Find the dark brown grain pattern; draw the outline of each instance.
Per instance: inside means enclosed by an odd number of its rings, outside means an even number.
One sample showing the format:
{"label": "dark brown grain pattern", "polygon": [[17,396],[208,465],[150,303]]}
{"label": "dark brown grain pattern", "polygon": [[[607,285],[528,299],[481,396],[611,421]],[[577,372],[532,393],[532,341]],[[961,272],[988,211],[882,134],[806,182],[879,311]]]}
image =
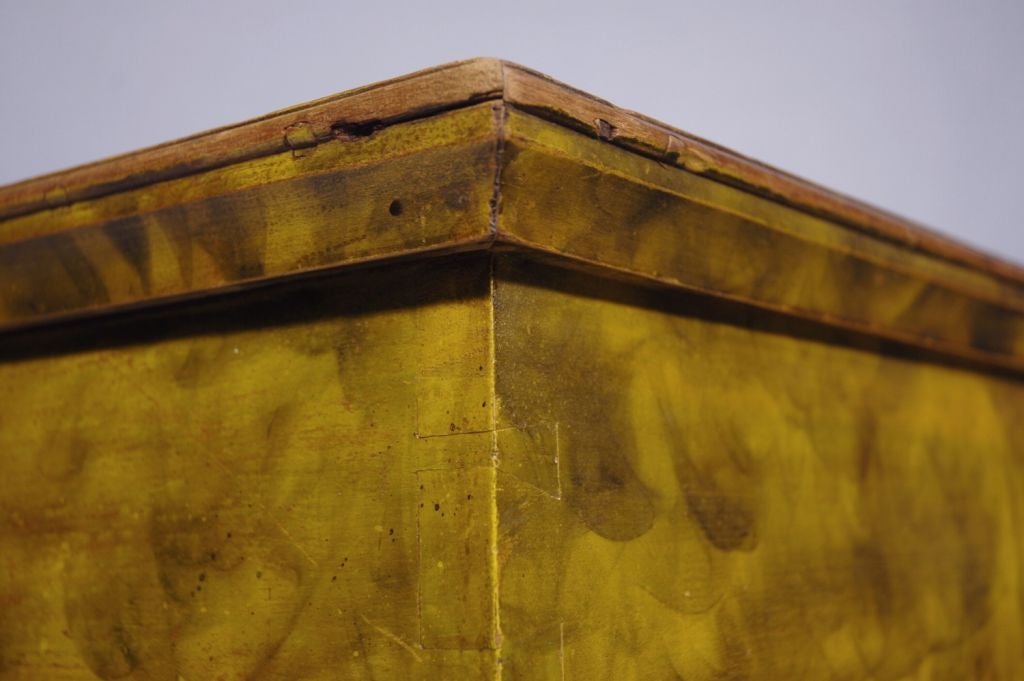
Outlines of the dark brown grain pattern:
{"label": "dark brown grain pattern", "polygon": [[582,93],[518,66],[483,58],[440,67],[124,157],[0,189],[0,326],[8,328],[210,293],[370,260],[491,247],[496,240],[520,248],[572,258],[608,270],[746,303],[1014,371],[1024,366],[1024,278],[1018,269],[918,229],[914,225]]}
{"label": "dark brown grain pattern", "polygon": [[843,346],[813,334],[795,335],[795,320],[704,297],[621,284],[512,255],[496,261],[494,291],[497,428],[498,510],[503,679],[693,679],[743,681],[1018,679],[1022,673],[1022,548],[1021,383],[868,349]]}
{"label": "dark brown grain pattern", "polygon": [[852,238],[846,229],[774,203],[677,170],[654,168],[647,162],[635,163],[637,156],[514,110],[506,120],[498,239],[517,247],[567,257],[601,269],[627,274],[671,287],[689,289],[844,328],[1019,371],[1024,369],[1024,291],[1006,282],[989,279],[944,260],[922,259],[905,251],[892,253],[890,244]]}
{"label": "dark brown grain pattern", "polygon": [[477,59],[447,64],[273,113],[247,122],[228,126],[150,148],[10,185],[0,188],[0,219],[96,197],[292,149],[312,146],[321,141],[368,134],[378,127],[485,100],[499,98],[502,91],[501,66],[496,60]]}
{"label": "dark brown grain pattern", "polygon": [[209,293],[322,269],[429,252],[448,252],[484,247],[490,240],[490,209],[495,171],[495,117],[488,103],[392,128],[370,141],[324,144],[299,159],[287,154],[237,166],[196,179],[163,184],[79,206],[82,216],[65,218],[60,209],[8,222],[23,238],[0,245],[0,328],[15,327]]}
{"label": "dark brown grain pattern", "polygon": [[[489,265],[486,255],[451,257],[442,269],[428,261],[360,270],[77,326],[34,330],[0,337],[0,661],[3,681],[287,679],[298,681],[495,678],[491,566],[490,439],[460,431],[488,429],[491,403]],[[418,433],[443,423],[448,436],[425,440]],[[446,395],[468,396],[462,404],[443,399]]]}
{"label": "dark brown grain pattern", "polygon": [[1021,267],[942,236],[921,225],[775,168],[637,113],[623,109],[529,69],[513,64],[505,64],[505,101],[540,116],[670,164],[735,185],[913,249],[987,271],[1014,282],[1024,282],[1024,271]]}

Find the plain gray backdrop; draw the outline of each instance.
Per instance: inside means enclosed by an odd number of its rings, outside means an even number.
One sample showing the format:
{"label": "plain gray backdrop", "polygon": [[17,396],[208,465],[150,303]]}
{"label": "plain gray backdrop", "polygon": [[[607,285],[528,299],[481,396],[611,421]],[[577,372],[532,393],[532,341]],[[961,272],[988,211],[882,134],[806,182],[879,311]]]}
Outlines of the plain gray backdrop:
{"label": "plain gray backdrop", "polygon": [[287,2],[0,0],[0,185],[156,143],[446,61],[475,56],[494,56],[513,60],[632,109],[918,221],[988,251],[1024,264],[1024,230],[1020,198],[1024,182],[1024,4],[1021,0],[961,1],[888,0],[735,2],[527,2],[441,1],[412,3],[300,1]]}

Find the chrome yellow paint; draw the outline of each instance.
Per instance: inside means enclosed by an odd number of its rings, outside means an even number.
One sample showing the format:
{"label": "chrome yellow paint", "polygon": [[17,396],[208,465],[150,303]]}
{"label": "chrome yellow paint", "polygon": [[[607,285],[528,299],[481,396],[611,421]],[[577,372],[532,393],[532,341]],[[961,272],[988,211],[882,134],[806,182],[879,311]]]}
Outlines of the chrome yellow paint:
{"label": "chrome yellow paint", "polygon": [[969,268],[896,245],[707,178],[666,166],[513,109],[505,125],[499,227],[505,238],[520,247],[558,255],[605,269],[669,286],[698,291],[920,346],[940,349],[1020,368],[1024,350],[1024,287],[975,268]]}
{"label": "chrome yellow paint", "polygon": [[[412,109],[380,126],[337,127],[323,116],[266,138],[267,123],[245,149],[217,150],[216,138],[200,139],[202,166],[178,173],[163,153],[98,168],[122,187],[72,185],[71,204],[17,214],[0,229],[0,679],[214,679],[696,679],[913,681],[1024,678],[1024,623],[1024,293],[1019,276],[947,244],[894,235],[892,221],[852,228],[805,206],[848,204],[757,168],[721,176],[740,161],[684,170],[626,150],[644,150],[605,118],[592,123],[508,99],[481,103],[466,87],[458,109]],[[766,181],[755,192],[731,182],[749,175]],[[144,184],[147,164],[165,181]],[[489,77],[481,97],[499,97]],[[788,185],[792,201],[767,190]]]}
{"label": "chrome yellow paint", "polygon": [[288,152],[63,207],[40,211],[0,222],[0,329],[201,294],[315,270],[416,253],[461,249],[490,238],[497,118],[489,103],[387,128],[369,137],[325,142],[297,156]]}
{"label": "chrome yellow paint", "polygon": [[[491,532],[493,476],[490,438],[463,431],[489,430],[491,377],[488,337],[490,325],[488,262],[480,258],[438,269],[427,264],[352,275],[115,325],[99,340],[56,338],[52,347],[38,332],[25,346],[0,345],[0,465],[0,679],[256,679],[486,678],[495,673]],[[438,392],[439,385],[469,401],[451,401]]]}
{"label": "chrome yellow paint", "polygon": [[1024,470],[1021,445],[1024,390],[1019,383],[834,342],[815,331],[739,307],[625,286],[524,260],[500,261],[495,289],[498,432],[519,434],[498,440],[499,581],[505,679],[877,679],[1020,678],[1024,673],[1021,648],[1024,601]]}
{"label": "chrome yellow paint", "polygon": [[510,254],[476,254],[361,271],[83,327],[77,338],[59,327],[0,338],[1,556],[0,679],[168,678],[865,679],[1017,678],[1021,673],[1024,494],[1024,389],[1014,380],[722,301],[624,284]]}

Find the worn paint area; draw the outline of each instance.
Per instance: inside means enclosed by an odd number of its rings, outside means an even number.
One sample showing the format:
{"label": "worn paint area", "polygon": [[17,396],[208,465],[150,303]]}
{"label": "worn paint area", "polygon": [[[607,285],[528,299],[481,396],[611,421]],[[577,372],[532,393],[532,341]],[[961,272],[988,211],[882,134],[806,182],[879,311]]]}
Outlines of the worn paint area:
{"label": "worn paint area", "polygon": [[25,680],[460,679],[912,680],[1024,678],[1024,272],[929,234],[907,223],[503,62],[480,59],[418,74],[175,143],[0,190],[0,678]]}
{"label": "worn paint area", "polygon": [[[921,679],[1021,677],[1024,494],[1019,427],[1024,396],[1021,384],[835,339],[833,333],[705,298],[660,293],[518,259],[499,260],[495,287],[497,428],[525,434],[498,440],[499,573],[504,679]],[[557,436],[541,437],[543,424],[557,424]]]}
{"label": "worn paint area", "polygon": [[[480,402],[417,399],[416,385],[445,383],[440,395],[490,394],[489,321],[489,265],[484,258],[455,259],[439,269],[432,263],[372,270],[83,329],[79,337],[41,331],[2,339],[0,370],[0,677],[7,679],[309,679],[484,678],[495,665],[492,609],[490,440],[456,432],[464,424],[486,423],[491,411]],[[440,421],[457,425],[447,436],[423,440],[416,429]]]}
{"label": "worn paint area", "polygon": [[725,184],[662,165],[512,109],[505,124],[499,227],[503,238],[519,246],[668,286],[697,291],[842,328],[1018,369],[1024,344],[1024,287],[997,279],[988,272],[956,265],[928,254],[916,253]]}
{"label": "worn paint area", "polygon": [[504,678],[601,679],[863,679],[1018,678],[1024,599],[1022,390],[1018,381],[911,348],[697,295],[657,291],[502,252],[362,270],[124,318],[9,334],[0,341],[0,467],[0,603],[0,679]]}
{"label": "worn paint area", "polygon": [[182,298],[289,276],[389,257],[466,249],[487,239],[495,168],[496,114],[490,105],[483,104],[388,128],[361,138],[325,141],[301,154],[281,153],[189,176],[0,221],[0,329]]}

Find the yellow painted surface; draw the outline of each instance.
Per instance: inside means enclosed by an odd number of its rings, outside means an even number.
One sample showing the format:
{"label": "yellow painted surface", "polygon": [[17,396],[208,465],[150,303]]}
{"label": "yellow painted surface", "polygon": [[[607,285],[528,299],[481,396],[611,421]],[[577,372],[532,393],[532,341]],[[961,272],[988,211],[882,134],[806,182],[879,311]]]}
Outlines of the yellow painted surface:
{"label": "yellow painted surface", "polygon": [[660,294],[530,262],[500,261],[495,291],[497,432],[518,434],[498,439],[499,581],[505,679],[886,679],[1016,679],[1024,676],[1022,614],[1024,610],[1024,441],[1024,388],[1016,382],[822,341],[814,332],[754,311],[696,297]]}
{"label": "yellow painted surface", "polygon": [[1024,678],[1024,289],[1017,279],[979,268],[976,259],[908,247],[911,242],[845,226],[777,200],[627,151],[603,138],[586,137],[554,112],[473,100],[451,111],[417,110],[378,128],[288,128],[293,149],[119,191],[78,187],[82,200],[19,215],[0,223],[0,661],[0,679],[196,681],[371,679],[792,680],[921,681]]}
{"label": "yellow painted surface", "polygon": [[0,557],[0,678],[9,679],[765,679],[1013,679],[1021,677],[1024,492],[1023,388],[1013,380],[893,352],[772,314],[682,293],[657,292],[509,255],[476,254],[361,271],[96,325],[79,336],[42,330],[3,340],[0,367]]}
{"label": "yellow painted surface", "polygon": [[[490,429],[488,262],[479,258],[437,269],[429,264],[362,273],[186,310],[153,320],[116,324],[98,343],[70,338],[53,356],[37,342],[20,349],[4,344],[0,373],[0,679],[135,679],[158,680],[490,678],[494,665],[491,536],[493,474],[490,438],[463,432]],[[438,388],[467,397],[461,402],[439,395]]]}
{"label": "yellow painted surface", "polygon": [[845,328],[1020,368],[1024,350],[1024,286],[1002,280],[983,270],[958,265],[890,243],[722,183],[666,166],[513,109],[504,128],[508,140],[503,153],[500,228],[518,247],[550,253],[663,285],[698,291]]}
{"label": "yellow painted surface", "polygon": [[0,328],[196,295],[280,277],[400,255],[465,248],[488,237],[491,200],[494,188],[497,115],[487,103],[388,128],[365,138],[334,140],[311,148],[264,157],[186,177],[0,221]]}

